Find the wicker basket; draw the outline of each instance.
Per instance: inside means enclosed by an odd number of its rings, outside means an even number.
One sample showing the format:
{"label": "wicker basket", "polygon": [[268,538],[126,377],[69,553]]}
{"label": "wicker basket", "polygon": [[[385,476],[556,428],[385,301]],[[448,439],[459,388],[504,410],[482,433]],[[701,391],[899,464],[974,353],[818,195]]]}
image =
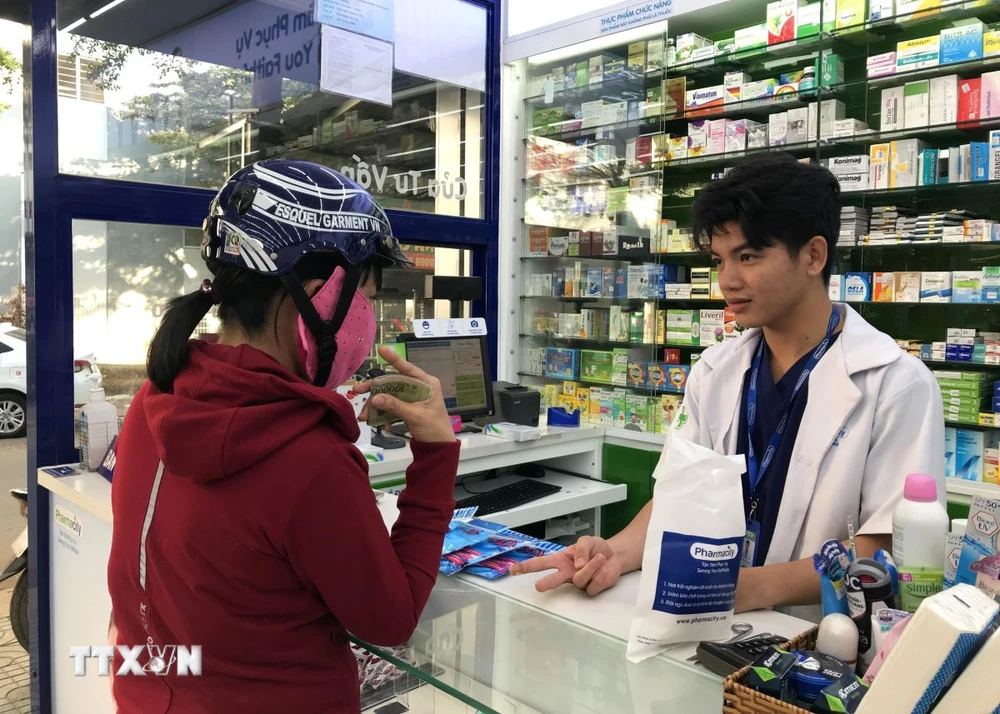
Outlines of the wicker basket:
{"label": "wicker basket", "polygon": [[[724,682],[723,714],[809,714],[806,710],[751,689],[743,684],[751,667],[747,666],[729,676]],[[818,628],[814,627],[790,640],[785,646],[786,649],[812,650],[815,646]]]}

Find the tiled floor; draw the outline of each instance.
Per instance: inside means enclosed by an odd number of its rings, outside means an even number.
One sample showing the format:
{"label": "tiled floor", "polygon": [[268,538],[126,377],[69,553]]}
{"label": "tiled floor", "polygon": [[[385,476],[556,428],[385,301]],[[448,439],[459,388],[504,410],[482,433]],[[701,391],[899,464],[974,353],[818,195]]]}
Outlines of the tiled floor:
{"label": "tiled floor", "polygon": [[31,710],[29,683],[30,679],[28,654],[18,644],[11,630],[8,617],[13,581],[8,581],[0,591],[0,714],[29,714]]}

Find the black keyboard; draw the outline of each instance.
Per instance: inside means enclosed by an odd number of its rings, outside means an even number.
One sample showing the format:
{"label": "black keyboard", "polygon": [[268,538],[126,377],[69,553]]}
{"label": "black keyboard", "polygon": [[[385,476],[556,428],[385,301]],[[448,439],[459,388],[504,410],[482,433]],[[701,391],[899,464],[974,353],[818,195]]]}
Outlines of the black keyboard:
{"label": "black keyboard", "polygon": [[462,508],[478,506],[477,517],[504,511],[535,501],[560,491],[562,487],[535,480],[525,479],[484,493],[472,495],[457,502],[456,508]]}
{"label": "black keyboard", "polygon": [[729,644],[710,642],[701,642],[697,649],[697,657],[700,664],[710,671],[720,676],[725,677],[751,664],[770,646],[781,645],[787,642],[788,638],[767,634],[762,634]]}

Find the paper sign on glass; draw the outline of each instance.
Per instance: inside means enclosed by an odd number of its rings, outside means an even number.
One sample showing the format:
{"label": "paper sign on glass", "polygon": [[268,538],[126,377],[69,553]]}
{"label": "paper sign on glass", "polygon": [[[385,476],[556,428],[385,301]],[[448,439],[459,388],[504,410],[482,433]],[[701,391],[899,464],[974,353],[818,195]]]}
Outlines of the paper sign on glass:
{"label": "paper sign on glass", "polygon": [[394,37],[394,0],[316,0],[315,9],[315,17],[318,22],[352,32],[364,34],[391,43]]}
{"label": "paper sign on glass", "polygon": [[344,31],[327,25],[322,25],[322,32],[320,88],[324,91],[392,106],[393,47],[391,43]]}

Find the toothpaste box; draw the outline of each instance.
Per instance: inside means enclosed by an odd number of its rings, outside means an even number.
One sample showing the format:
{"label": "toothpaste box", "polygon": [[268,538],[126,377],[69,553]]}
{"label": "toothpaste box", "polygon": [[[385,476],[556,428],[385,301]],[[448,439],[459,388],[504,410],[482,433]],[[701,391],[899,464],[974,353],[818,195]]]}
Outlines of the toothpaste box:
{"label": "toothpaste box", "polygon": [[788,144],[788,112],[777,112],[769,116],[768,131],[769,145],[773,147],[776,146],[783,146]]}
{"label": "toothpaste box", "polygon": [[727,92],[723,84],[699,89],[685,91],[685,111],[687,116],[697,116],[711,113],[721,108],[724,104]]}
{"label": "toothpaste box", "polygon": [[883,76],[893,75],[896,71],[896,52],[892,51],[868,57],[867,62],[867,76],[869,79]]}
{"label": "toothpaste box", "polygon": [[981,92],[981,104],[980,119],[986,119],[1000,117],[1000,71],[982,73],[980,86]]}
{"label": "toothpaste box", "polygon": [[956,471],[956,457],[957,429],[953,427],[945,427],[945,474],[946,478],[954,478]]}
{"label": "toothpaste box", "polygon": [[930,107],[930,84],[928,80],[923,80],[906,83],[904,87],[904,100],[903,123],[904,129],[914,129],[928,126]]}
{"label": "toothpaste box", "polygon": [[901,86],[883,89],[881,93],[881,131],[885,132],[896,131],[904,128],[905,94],[905,88]]}
{"label": "toothpaste box", "polygon": [[844,302],[845,300],[844,285],[843,276],[839,274],[831,274],[828,286],[828,293],[830,301],[839,302]]}
{"label": "toothpaste box", "polygon": [[978,574],[971,569],[972,564],[1000,551],[1000,499],[981,496],[975,496],[971,507],[956,578],[959,583],[975,584]]}
{"label": "toothpaste box", "polygon": [[952,290],[952,276],[950,272],[944,272],[936,271],[934,272],[922,272],[920,275],[920,302],[929,302],[944,303],[951,302]]}
{"label": "toothpaste box", "polygon": [[872,273],[844,273],[844,286],[845,300],[848,302],[870,302],[872,299]]}
{"label": "toothpaste box", "polygon": [[873,302],[894,302],[894,292],[895,280],[894,273],[890,272],[875,272],[873,275]]}
{"label": "toothpaste box", "polygon": [[985,28],[982,22],[975,20],[966,24],[942,29],[940,33],[940,64],[943,65],[980,59],[983,55],[983,39]]}
{"label": "toothpaste box", "polygon": [[979,303],[981,300],[981,288],[982,270],[964,270],[962,271],[953,271],[952,276],[952,303]]}
{"label": "toothpaste box", "polygon": [[940,49],[940,34],[904,41],[897,43],[896,58],[896,73],[935,67],[939,65]]}
{"label": "toothpaste box", "polygon": [[917,272],[903,272],[897,271],[893,273],[894,277],[894,302],[900,302],[915,303],[921,301],[921,273]]}

